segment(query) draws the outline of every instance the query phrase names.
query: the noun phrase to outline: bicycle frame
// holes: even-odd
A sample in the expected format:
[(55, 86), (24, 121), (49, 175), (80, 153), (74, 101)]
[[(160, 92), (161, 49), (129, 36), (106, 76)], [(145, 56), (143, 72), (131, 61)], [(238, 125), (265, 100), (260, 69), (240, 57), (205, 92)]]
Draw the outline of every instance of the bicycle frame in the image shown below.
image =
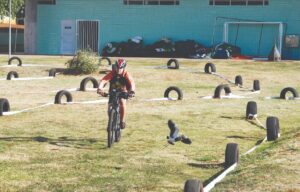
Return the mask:
[[(120, 100), (121, 98), (126, 99), (128, 99), (128, 94), (125, 92), (120, 92), (116, 90), (113, 89), (109, 95), (110, 95), (111, 99), (111, 103), (109, 109), (109, 113), (108, 130), (107, 128), (108, 136), (108, 147), (110, 148), (114, 142), (119, 142), (120, 138), (121, 138), (120, 119)], [(105, 94), (105, 96), (108, 96), (108, 94)]]

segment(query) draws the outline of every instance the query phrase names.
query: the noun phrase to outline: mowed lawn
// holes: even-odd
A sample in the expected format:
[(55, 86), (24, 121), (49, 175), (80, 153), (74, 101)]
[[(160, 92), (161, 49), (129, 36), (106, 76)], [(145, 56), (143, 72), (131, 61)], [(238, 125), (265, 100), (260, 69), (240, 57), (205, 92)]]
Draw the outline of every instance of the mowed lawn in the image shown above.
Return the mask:
[[(128, 58), (128, 70), (136, 81), (136, 97), (128, 102), (127, 127), (122, 133), (121, 141), (108, 150), (106, 140), (107, 104), (90, 104), (54, 105), (15, 115), (0, 117), (0, 191), (107, 191), (111, 192), (158, 191), (183, 191), (184, 182), (188, 179), (197, 178), (207, 184), (209, 180), (223, 169), (225, 148), (227, 143), (234, 142), (239, 144), (240, 154), (245, 152), (266, 136), (265, 130), (245, 120), (245, 109), (248, 101), (256, 101), (258, 106), (258, 117), (263, 124), (268, 116), (276, 116), (280, 119), (281, 136), (277, 141), (264, 143), (255, 152), (241, 158), (237, 169), (228, 175), (213, 191), (300, 191), (300, 157), (299, 153), (300, 127), (300, 100), (264, 99), (269, 96), (279, 96), (281, 90), (286, 87), (295, 87), (300, 93), (300, 62), (266, 62), (219, 60), (197, 60), (179, 59), (181, 65), (179, 71), (153, 67), (166, 65), (167, 59), (137, 58)], [(51, 80), (13, 81), (0, 81), (0, 98), (8, 98), (12, 112), (37, 106), (54, 101), (55, 91), (71, 88), (78, 88), (82, 79), (87, 76), (59, 75)], [(223, 99), (207, 100), (200, 97), (212, 95), (216, 86), (227, 82), (215, 76), (203, 73), (206, 62), (215, 62), (217, 72), (233, 80), (236, 75), (242, 75), (245, 87), (251, 89), (253, 80), (258, 79), (261, 85), (261, 93), (247, 96), (251, 98), (235, 99)], [(0, 78), (5, 78), (9, 71), (17, 71), (21, 77), (41, 77), (48, 76), (48, 70), (52, 68), (65, 68), (64, 63), (72, 57), (22, 56), (24, 64), (43, 64), (48, 66), (28, 67), (0, 68)], [(170, 133), (166, 123), (171, 118), (180, 128), (181, 133), (191, 137), (192, 145), (180, 143), (166, 147), (166, 136)], [(170, 86), (177, 86), (183, 90), (183, 101), (145, 101), (152, 98), (162, 98), (165, 90)], [(89, 101), (101, 99), (95, 92), (72, 92), (74, 101)], [(250, 92), (231, 85), (232, 93), (239, 96)], [(6, 64), (7, 56), (0, 56), (1, 67)], [(99, 79), (105, 75), (97, 73), (89, 75)], [(100, 68), (101, 72), (108, 68), (104, 63)]]

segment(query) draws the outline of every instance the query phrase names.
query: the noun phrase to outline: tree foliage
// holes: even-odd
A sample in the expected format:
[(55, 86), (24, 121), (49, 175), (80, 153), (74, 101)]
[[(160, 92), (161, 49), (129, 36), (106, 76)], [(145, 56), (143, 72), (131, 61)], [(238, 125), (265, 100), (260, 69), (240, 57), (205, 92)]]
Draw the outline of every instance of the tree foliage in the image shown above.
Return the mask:
[[(12, 8), (12, 17), (15, 18), (16, 14), (21, 7), (24, 6), (24, 0), (11, 0)], [(9, 0), (0, 0), (0, 16), (9, 16)]]

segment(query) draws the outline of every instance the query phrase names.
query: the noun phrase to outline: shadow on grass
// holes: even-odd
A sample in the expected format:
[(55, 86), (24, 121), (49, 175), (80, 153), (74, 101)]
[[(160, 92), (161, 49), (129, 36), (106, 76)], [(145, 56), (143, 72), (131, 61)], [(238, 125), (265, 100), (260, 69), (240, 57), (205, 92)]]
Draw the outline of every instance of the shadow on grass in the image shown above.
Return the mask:
[(246, 121), (248, 122), (253, 125), (254, 125), (259, 128), (265, 130), (265, 128), (253, 121), (249, 120)]
[[(61, 147), (67, 147), (79, 149), (94, 149), (96, 148), (89, 147), (87, 147), (101, 141), (103, 142), (107, 141), (103, 139), (85, 138), (79, 138), (75, 139), (66, 137), (60, 137), (57, 139), (53, 139), (45, 137), (39, 136), (35, 137), (0, 137), (0, 141), (9, 141), (24, 142), (28, 142), (33, 141), (43, 143), (47, 143)], [(100, 149), (107, 149), (105, 148), (104, 147)]]
[(239, 139), (243, 139), (250, 140), (257, 139), (257, 137), (249, 137), (236, 135), (232, 135), (230, 136), (226, 136), (226, 138)]
[(260, 139), (262, 140), (258, 140), (255, 145), (260, 145), (262, 143), (264, 139)]
[(207, 180), (203, 182), (203, 186), (205, 187), (207, 185), (216, 178), (220, 175), (226, 170), (224, 169), (222, 169), (222, 170), (218, 172)]
[(220, 118), (228, 119), (239, 120), (244, 120), (247, 118), (243, 117), (239, 117), (227, 116), (221, 115)]
[(189, 166), (197, 168), (206, 169), (214, 169), (222, 167), (224, 167), (224, 163), (208, 164), (191, 163), (188, 163)]
[(225, 170), (224, 165), (224, 163), (210, 164), (200, 164), (192, 163), (188, 163), (188, 165), (194, 167), (204, 169), (209, 169), (224, 168), (224, 169), (221, 170), (215, 174), (207, 180), (203, 182), (203, 186), (206, 186), (207, 185), (221, 174), (225, 171)]
[(202, 71), (195, 71), (190, 73), (197, 74), (203, 74), (212, 75), (207, 73), (206, 73)]
[(219, 117), (225, 119), (240, 120), (245, 120), (251, 124), (256, 126), (257, 127), (258, 127), (265, 130), (265, 128), (264, 128), (260, 125), (256, 123), (256, 122), (252, 120), (248, 120), (244, 117), (239, 117), (225, 116), (224, 117), (223, 115)]
[[(53, 68), (55, 69), (57, 73), (65, 73), (63, 72), (67, 69), (65, 68)], [(49, 72), (51, 69), (49, 69), (45, 70), (45, 71)]]
[(237, 91), (244, 92), (254, 92), (250, 89), (242, 88)]

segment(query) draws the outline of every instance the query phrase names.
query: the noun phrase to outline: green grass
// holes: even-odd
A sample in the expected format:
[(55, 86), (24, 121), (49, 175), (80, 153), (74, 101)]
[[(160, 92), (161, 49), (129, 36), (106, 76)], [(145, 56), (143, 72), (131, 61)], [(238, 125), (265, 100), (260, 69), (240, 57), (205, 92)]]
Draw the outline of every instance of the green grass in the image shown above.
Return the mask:
[[(264, 62), (216, 60), (217, 72), (234, 80), (235, 75), (242, 75), (245, 86), (252, 88), (253, 79), (260, 79), (262, 89), (261, 94), (245, 99), (203, 100), (198, 97), (212, 95), (216, 86), (225, 81), (214, 76), (202, 73), (206, 60), (180, 60), (183, 69), (178, 70), (156, 69), (148, 67), (166, 65), (167, 59), (152, 59), (128, 58), (128, 70), (137, 82), (136, 98), (128, 102), (127, 127), (123, 132), (121, 142), (107, 150), (106, 143), (106, 131), (107, 117), (105, 104), (85, 105), (55, 105), (12, 116), (0, 117), (0, 191), (169, 191), (182, 191), (185, 180), (192, 178), (198, 178), (204, 182), (223, 169), (224, 156), (226, 144), (230, 142), (238, 142), (241, 154), (245, 152), (266, 136), (266, 131), (244, 120), (247, 101), (254, 100), (258, 105), (259, 119), (264, 123), (267, 116), (275, 115), (280, 119), (281, 137), (278, 141), (265, 143), (252, 154), (242, 157), (238, 168), (222, 181), (213, 191), (299, 191), (299, 169), (300, 101), (264, 100), (265, 96), (277, 96), (284, 87), (291, 86), (300, 91), (300, 62)], [(54, 80), (23, 81), (0, 81), (1, 89), (0, 97), (9, 99), (12, 112), (54, 101), (54, 90), (79, 87), (81, 81), (85, 76), (67, 76), (59, 75)], [(180, 143), (164, 148), (168, 132), (167, 119), (172, 119), (179, 125), (181, 132), (189, 136), (193, 142), (191, 146)], [(0, 68), (0, 76), (4, 78), (11, 69), (15, 70), (23, 77), (39, 77), (48, 75), (47, 70), (53, 67), (19, 67), (17, 68)], [(163, 97), (164, 90), (169, 86), (178, 86), (183, 90), (184, 100), (171, 102), (146, 102), (145, 99)], [(69, 57), (25, 56), (23, 63), (45, 64), (62, 68)], [(92, 92), (73, 92), (74, 101), (98, 100), (97, 94)], [(231, 87), (234, 94), (246, 93), (235, 87)], [(96, 73), (91, 75), (99, 79), (104, 75)], [(5, 63), (7, 58), (1, 55), (0, 63)]]

